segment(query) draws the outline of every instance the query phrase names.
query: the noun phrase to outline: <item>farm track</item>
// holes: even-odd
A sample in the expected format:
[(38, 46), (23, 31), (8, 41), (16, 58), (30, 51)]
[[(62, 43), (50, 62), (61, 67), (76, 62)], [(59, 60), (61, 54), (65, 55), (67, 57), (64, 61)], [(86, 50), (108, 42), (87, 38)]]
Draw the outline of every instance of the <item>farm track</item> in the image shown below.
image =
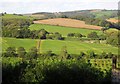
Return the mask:
[(37, 43), (37, 48), (39, 54), (40, 52), (40, 48), (41, 40), (38, 40)]

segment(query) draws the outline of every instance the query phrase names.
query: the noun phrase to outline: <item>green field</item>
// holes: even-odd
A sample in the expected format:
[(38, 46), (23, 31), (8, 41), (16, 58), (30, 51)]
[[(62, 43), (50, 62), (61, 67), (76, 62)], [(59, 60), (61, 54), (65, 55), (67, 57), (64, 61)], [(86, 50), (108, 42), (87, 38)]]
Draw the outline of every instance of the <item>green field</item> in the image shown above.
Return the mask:
[(68, 53), (76, 54), (80, 54), (81, 51), (86, 52), (90, 50), (92, 50), (96, 53), (99, 53), (97, 54), (104, 52), (102, 51), (109, 53), (107, 52), (111, 52), (115, 54), (118, 54), (118, 48), (116, 47), (110, 46), (112, 45), (103, 44), (89, 43), (85, 43), (77, 41), (66, 41), (52, 40), (44, 40), (43, 42), (42, 40), (41, 47), (40, 51), (41, 49), (40, 53), (41, 51), (41, 53), (51, 50), (55, 53), (60, 53), (61, 50), (63, 46), (67, 46)]
[(23, 39), (9, 38), (3, 38), (2, 41), (2, 51), (4, 51), (8, 48), (6, 47), (16, 47), (16, 48), (20, 47), (24, 47), (26, 50), (27, 52), (30, 48), (35, 47), (36, 47), (37, 41), (38, 40), (30, 39)]
[(33, 30), (37, 30), (44, 29), (48, 31), (49, 32), (58, 32), (64, 36), (67, 36), (68, 33), (80, 33), (84, 35), (88, 35), (87, 34), (94, 31), (98, 33), (99, 34), (103, 33), (102, 32), (98, 30), (94, 30), (86, 29), (82, 28), (84, 29), (74, 28), (67, 27), (55, 26), (50, 25), (38, 24), (34, 24), (30, 26), (30, 29)]
[[(96, 53), (102, 53), (104, 51), (108, 53), (109, 52), (111, 52), (115, 54), (118, 54), (118, 48), (116, 47), (114, 47), (110, 45), (103, 44), (89, 43), (85, 43), (77, 41), (68, 41), (52, 40), (42, 40), (41, 44), (40, 45), (40, 52), (43, 53), (47, 51), (52, 50), (54, 53), (58, 54), (60, 53), (63, 46), (67, 46), (68, 53), (76, 54), (80, 54), (81, 51), (86, 52), (90, 50), (96, 51), (94, 52)], [(39, 40), (35, 39), (37, 40), (33, 39), (23, 39), (7, 38), (3, 38), (2, 41), (2, 49), (4, 52), (6, 48), (7, 50), (7, 46), (8, 48), (9, 46), (18, 48), (19, 47), (24, 47), (26, 50), (27, 52), (30, 48), (38, 46), (37, 45), (37, 41)]]

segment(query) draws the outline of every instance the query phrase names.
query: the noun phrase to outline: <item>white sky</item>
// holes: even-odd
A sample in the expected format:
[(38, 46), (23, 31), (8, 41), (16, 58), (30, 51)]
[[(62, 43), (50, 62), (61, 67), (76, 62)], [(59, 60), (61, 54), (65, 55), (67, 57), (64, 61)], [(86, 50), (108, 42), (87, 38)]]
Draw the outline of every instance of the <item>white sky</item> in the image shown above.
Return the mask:
[(104, 1), (100, 0), (23, 0), (25, 1), (21, 0), (3, 0), (1, 1), (0, 2), (0, 12), (15, 13), (27, 13), (42, 12), (54, 12), (69, 11), (77, 10), (92, 9), (118, 9), (118, 4), (119, 0), (102, 0)]

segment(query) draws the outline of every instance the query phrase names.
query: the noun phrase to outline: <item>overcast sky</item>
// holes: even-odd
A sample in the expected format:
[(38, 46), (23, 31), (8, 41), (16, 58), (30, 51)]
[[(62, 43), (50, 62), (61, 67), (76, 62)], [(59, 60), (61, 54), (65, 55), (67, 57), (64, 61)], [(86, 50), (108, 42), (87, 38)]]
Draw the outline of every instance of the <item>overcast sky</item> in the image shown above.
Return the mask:
[(119, 0), (102, 0), (104, 1), (100, 0), (0, 0), (0, 12), (15, 13), (27, 13), (42, 12), (55, 12), (70, 11), (77, 10), (92, 9), (118, 9), (118, 4)]

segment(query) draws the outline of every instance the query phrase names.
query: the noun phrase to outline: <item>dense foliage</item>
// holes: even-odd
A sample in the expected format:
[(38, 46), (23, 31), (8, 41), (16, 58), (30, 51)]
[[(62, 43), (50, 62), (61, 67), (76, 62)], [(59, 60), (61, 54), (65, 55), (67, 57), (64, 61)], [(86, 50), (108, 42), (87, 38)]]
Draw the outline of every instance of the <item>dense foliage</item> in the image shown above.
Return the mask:
[[(3, 64), (2, 62), (3, 82), (2, 82), (3, 84), (10, 83), (8, 84), (29, 83), (36, 83), (47, 84), (51, 83), (58, 84), (63, 83), (61, 84), (69, 83), (69, 82), (73, 84), (75, 83), (84, 84), (98, 83), (101, 84), (106, 83), (110, 83), (111, 77), (111, 69), (112, 68), (108, 67), (105, 69), (104, 70), (103, 66), (111, 66), (111, 63), (109, 58), (112, 58), (113, 54), (112, 53), (108, 53), (108, 54), (104, 52), (100, 55), (95, 54), (94, 51), (88, 51), (87, 54), (81, 51), (79, 55), (71, 54), (70, 55), (67, 51), (66, 46), (63, 46), (61, 50), (61, 51), (60, 55), (56, 55), (51, 51), (47, 51), (47, 52), (42, 54), (38, 53), (37, 49), (34, 47), (29, 50), (29, 52), (25, 52), (27, 51), (22, 47), (17, 48), (17, 49), (13, 47), (7, 47), (9, 48), (5, 50), (7, 51), (1, 55), (3, 55), (2, 60)], [(102, 62), (102, 66), (100, 70), (100, 65)], [(96, 68), (96, 66), (99, 66), (99, 68)], [(91, 60), (95, 59), (94, 62)], [(97, 61), (98, 57), (99, 59), (97, 63)], [(108, 62), (107, 60), (108, 58)]]
[(2, 33), (4, 37), (17, 37), (15, 38), (19, 37), (22, 38), (29, 37), (30, 30), (27, 28), (31, 25), (29, 24), (32, 24), (32, 21), (29, 19), (24, 19), (12, 18), (10, 19), (4, 18), (2, 22), (2, 32), (4, 33)]
[(82, 20), (85, 21), (86, 24), (96, 25), (99, 26), (111, 28), (115, 28), (120, 29), (120, 25), (116, 23), (112, 23), (107, 21), (103, 19), (100, 19), (96, 18), (98, 19), (91, 17), (93, 18), (84, 16), (81, 15), (81, 16), (72, 17), (72, 19)]
[[(80, 61), (74, 60), (61, 60), (49, 58), (49, 59), (47, 58), (43, 60), (43, 59), (35, 59), (23, 61), (19, 58), (3, 58), (3, 84), (10, 83), (8, 84), (28, 83), (26, 84), (33, 83), (50, 84), (50, 83), (59, 84), (63, 84), (70, 83), (75, 84), (73, 83), (86, 84), (97, 83), (101, 84), (107, 82), (111, 83), (110, 82), (110, 76), (111, 78), (109, 71), (106, 76), (101, 70), (100, 72), (100, 70), (90, 66), (89, 63), (85, 63), (85, 61), (83, 60), (78, 60)], [(17, 59), (13, 61), (12, 59)], [(13, 64), (14, 62), (14, 66)]]
[(2, 30), (3, 37), (8, 37), (23, 38), (30, 38), (34, 39), (32, 38), (37, 39), (47, 39), (45, 38), (50, 39), (56, 39), (61, 40), (62, 39), (62, 35), (57, 32), (53, 33), (48, 32), (45, 30), (44, 29), (31, 31), (29, 28), (29, 27), (32, 23), (32, 20), (28, 19), (14, 18), (9, 19), (5, 18), (4, 17), (2, 23), (3, 21)]
[(116, 31), (118, 32), (113, 32), (107, 33), (107, 40), (106, 38), (107, 43), (112, 45), (117, 46), (119, 47), (120, 45), (120, 31)]
[(84, 58), (93, 59), (94, 58), (99, 59), (103, 59), (112, 58), (112, 56), (116, 56), (117, 55), (110, 52), (109, 53), (103, 52), (100, 54), (96, 54), (94, 51), (90, 50), (86, 51), (88, 52), (80, 52), (80, 54), (69, 54), (67, 50), (67, 47), (65, 46), (64, 45), (61, 49), (60, 54), (56, 54), (51, 51), (53, 50), (49, 50), (44, 53), (39, 53), (38, 49), (35, 47), (30, 48), (29, 51), (26, 52), (25, 48), (23, 47), (19, 47), (17, 48), (13, 47), (9, 47), (4, 51), (6, 52), (3, 52), (2, 56), (5, 57), (17, 57), (27, 59), (34, 59), (42, 57), (46, 57), (44, 58), (48, 57), (48, 56), (57, 58), (62, 59), (79, 59), (77, 60)]

